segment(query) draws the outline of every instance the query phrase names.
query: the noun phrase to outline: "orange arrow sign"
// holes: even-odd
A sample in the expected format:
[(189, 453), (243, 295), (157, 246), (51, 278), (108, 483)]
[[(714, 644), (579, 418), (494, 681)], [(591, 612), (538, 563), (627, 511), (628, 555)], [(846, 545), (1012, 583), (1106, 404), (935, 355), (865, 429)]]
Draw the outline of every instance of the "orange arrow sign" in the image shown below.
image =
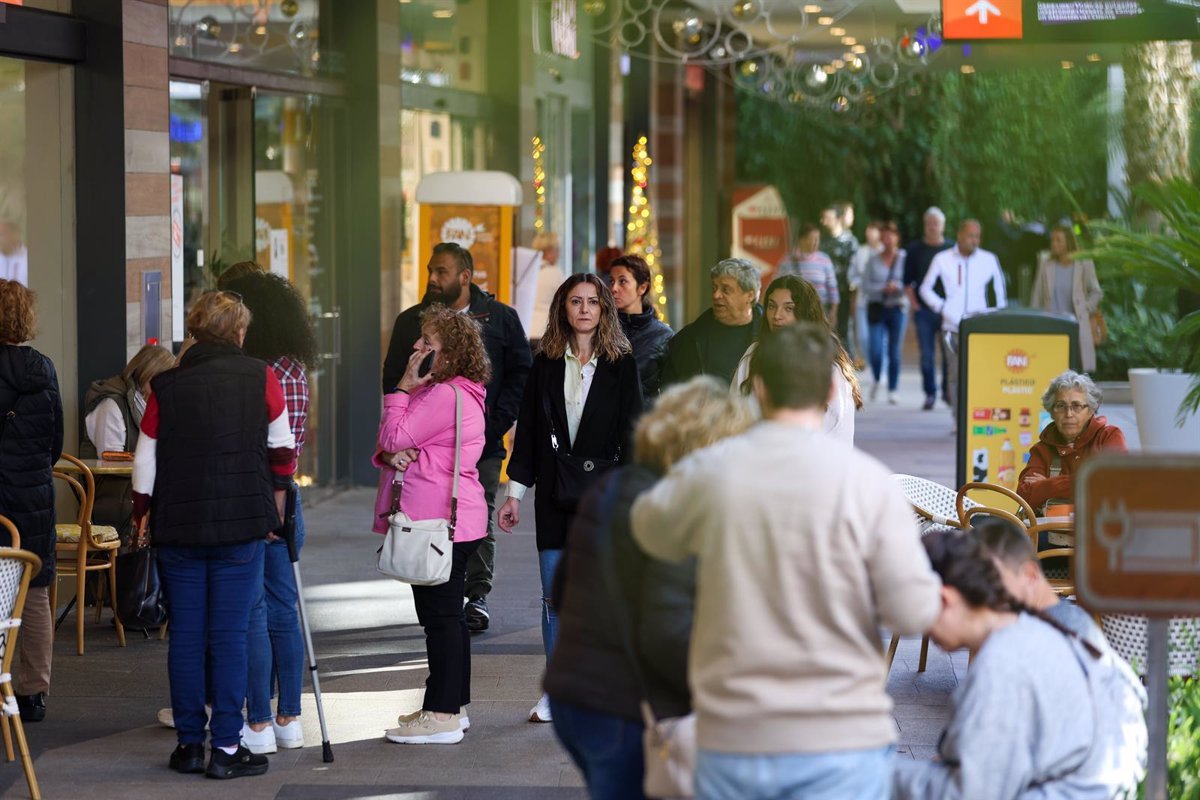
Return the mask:
[(942, 9), (945, 38), (949, 40), (962, 39), (1021, 39), (1023, 34), (1022, 13), (1022, 0), (942, 0)]

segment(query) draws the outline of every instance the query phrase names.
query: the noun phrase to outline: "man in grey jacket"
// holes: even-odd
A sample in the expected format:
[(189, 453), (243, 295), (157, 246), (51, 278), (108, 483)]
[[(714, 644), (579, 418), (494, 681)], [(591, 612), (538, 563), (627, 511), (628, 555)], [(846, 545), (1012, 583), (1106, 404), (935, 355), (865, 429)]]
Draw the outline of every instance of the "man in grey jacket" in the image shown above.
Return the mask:
[(823, 431), (824, 405), (830, 396), (834, 351), (827, 331), (804, 323), (782, 330), (760, 344), (751, 363), (750, 377), (765, 419), (748, 432), (690, 455), (633, 505), (632, 534), (648, 555), (668, 561), (698, 556), (698, 593), (689, 663), (699, 746), (695, 787), (698, 800), (752, 800), (787, 796), (816, 800), (887, 796), (894, 731), (879, 626), (907, 635), (925, 631), (939, 614), (939, 582), (930, 567), (907, 503), (884, 465)]

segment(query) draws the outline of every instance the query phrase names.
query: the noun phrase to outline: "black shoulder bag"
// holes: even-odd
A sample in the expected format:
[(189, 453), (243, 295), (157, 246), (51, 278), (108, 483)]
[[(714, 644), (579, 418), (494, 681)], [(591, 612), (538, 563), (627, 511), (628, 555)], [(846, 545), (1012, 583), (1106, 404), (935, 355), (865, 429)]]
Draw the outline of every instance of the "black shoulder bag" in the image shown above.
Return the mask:
[(565, 449), (560, 446), (548, 398), (548, 394), (544, 393), (542, 398), (544, 411), (550, 430), (550, 443), (556, 459), (555, 480), (551, 499), (557, 508), (564, 513), (573, 514), (577, 510), (580, 499), (598, 480), (601, 476), (621, 462), (619, 445), (614, 460), (580, 457), (569, 452), (570, 442)]

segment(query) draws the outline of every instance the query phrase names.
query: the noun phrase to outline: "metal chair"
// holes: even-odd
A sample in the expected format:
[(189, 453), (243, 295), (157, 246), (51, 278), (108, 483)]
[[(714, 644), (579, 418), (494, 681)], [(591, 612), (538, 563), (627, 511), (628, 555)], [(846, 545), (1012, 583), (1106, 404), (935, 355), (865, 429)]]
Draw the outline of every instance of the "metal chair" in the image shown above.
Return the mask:
[(0, 525), (11, 537), (12, 547), (0, 547), (0, 725), (7, 762), (15, 761), (13, 743), (15, 738), (30, 795), (35, 800), (41, 800), (41, 795), (11, 682), (11, 669), (18, 633), (31, 579), (41, 570), (41, 561), (36, 555), (20, 549), (20, 539), (18, 531), (9, 519), (0, 515)]
[[(57, 619), (58, 578), (73, 576), (76, 580), (76, 634), (78, 655), (84, 655), (84, 603), (87, 573), (108, 572), (108, 593), (112, 607), (119, 645), (126, 647), (125, 631), (116, 608), (116, 559), (120, 544), (119, 534), (114, 527), (93, 525), (91, 519), (92, 509), (95, 498), (95, 481), (91, 470), (76, 457), (63, 453), (62, 458), (74, 465), (79, 474), (78, 478), (60, 470), (53, 471), (54, 478), (65, 482), (78, 500), (79, 510), (75, 523), (56, 524), (56, 579), (51, 583), (50, 596), (51, 606)], [(98, 590), (95, 595), (96, 609), (96, 621), (99, 623), (102, 609), (100, 595)]]

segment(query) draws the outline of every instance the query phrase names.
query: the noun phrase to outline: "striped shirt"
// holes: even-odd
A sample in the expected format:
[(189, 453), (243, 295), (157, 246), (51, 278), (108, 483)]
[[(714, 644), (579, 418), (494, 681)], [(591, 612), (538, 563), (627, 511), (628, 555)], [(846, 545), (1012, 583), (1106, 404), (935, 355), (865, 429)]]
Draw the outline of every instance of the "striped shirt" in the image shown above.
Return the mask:
[(778, 265), (776, 276), (797, 275), (814, 286), (823, 305), (827, 307), (840, 303), (840, 299), (836, 276), (832, 260), (824, 252), (818, 251), (813, 253), (804, 254), (792, 253), (785, 257)]

